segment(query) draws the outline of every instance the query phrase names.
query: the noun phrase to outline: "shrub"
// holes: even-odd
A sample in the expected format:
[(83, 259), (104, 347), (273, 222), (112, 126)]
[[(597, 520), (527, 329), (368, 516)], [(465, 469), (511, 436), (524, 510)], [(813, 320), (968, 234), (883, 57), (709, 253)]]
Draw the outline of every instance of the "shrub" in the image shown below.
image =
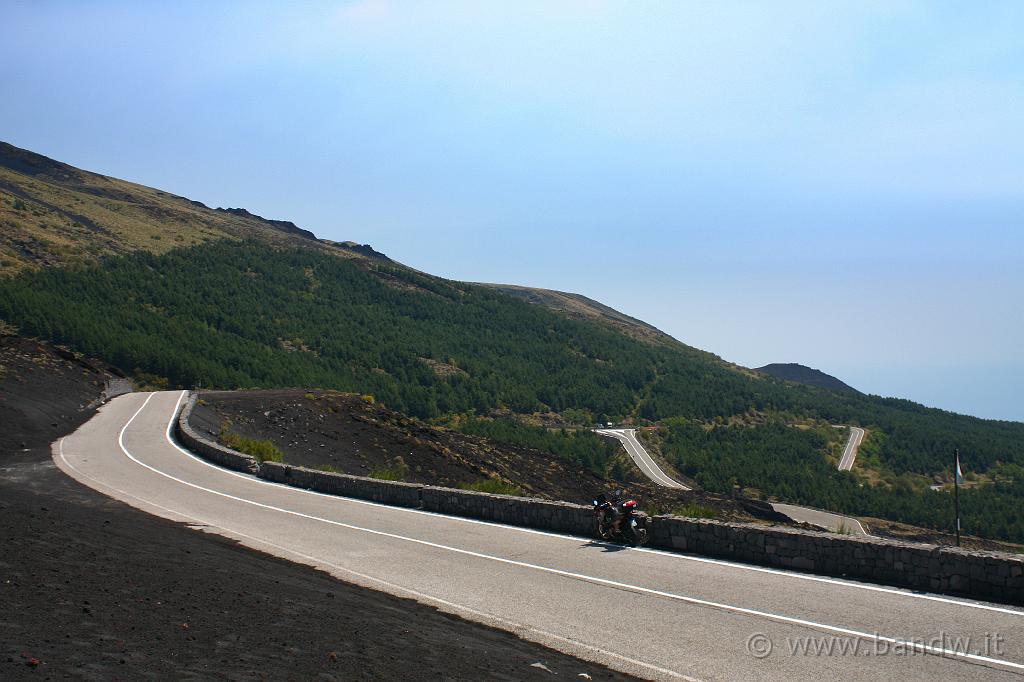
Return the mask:
[(622, 446), (611, 439), (601, 437), (589, 431), (552, 430), (541, 427), (527, 425), (513, 419), (493, 419), (465, 416), (459, 420), (457, 428), (463, 433), (484, 437), (510, 445), (536, 449), (585, 467), (598, 474), (603, 474), (622, 451)]
[(525, 493), (521, 488), (505, 482), (497, 478), (487, 478), (471, 483), (461, 483), (457, 486), (461, 489), (496, 494), (517, 496), (521, 496)]
[(133, 382), (138, 390), (143, 391), (163, 391), (170, 389), (170, 382), (167, 378), (150, 373), (144, 372), (136, 369), (132, 378)]
[(374, 470), (370, 471), (368, 476), (375, 479), (395, 481), (404, 481), (409, 469), (403, 459), (400, 456), (395, 458), (391, 466), (387, 468)]
[(247, 437), (227, 431), (222, 428), (219, 439), (223, 445), (253, 457), (259, 462), (269, 461), (274, 462), (284, 462), (283, 454), (270, 440), (260, 440)]
[(717, 514), (716, 510), (711, 507), (694, 503), (690, 503), (672, 510), (672, 515), (693, 518), (715, 518)]

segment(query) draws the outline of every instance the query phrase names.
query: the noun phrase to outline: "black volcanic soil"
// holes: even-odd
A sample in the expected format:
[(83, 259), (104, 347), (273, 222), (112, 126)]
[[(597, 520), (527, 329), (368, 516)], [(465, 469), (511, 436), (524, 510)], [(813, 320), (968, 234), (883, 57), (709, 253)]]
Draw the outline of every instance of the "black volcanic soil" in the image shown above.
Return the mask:
[(48, 443), (67, 432), (68, 426), (83, 411), (97, 404), (106, 384), (120, 378), (111, 372), (116, 371), (99, 362), (80, 359), (70, 352), (17, 336), (4, 335), (0, 337), (0, 439), (0, 454), (28, 447), (30, 443)]
[(313, 468), (329, 465), (346, 473), (366, 476), (372, 471), (390, 467), (399, 456), (408, 468), (405, 481), (453, 487), (493, 476), (521, 488), (527, 495), (587, 504), (597, 492), (625, 486), (631, 496), (639, 498), (642, 507), (667, 511), (690, 503), (715, 508), (719, 519), (753, 521), (758, 519), (730, 498), (699, 492), (670, 491), (647, 482), (629, 460), (629, 477), (624, 483), (611, 480), (548, 453), (510, 445), (430, 425), (364, 401), (356, 394), (291, 389), (283, 390), (204, 392), (190, 420), (193, 427), (215, 440), (225, 419), (231, 432), (272, 442), (281, 450), (288, 464)]
[[(897, 540), (912, 542), (918, 542), (949, 546), (955, 545), (955, 534), (928, 529), (882, 519), (866, 517), (862, 519), (871, 534), (881, 537)], [(995, 551), (1013, 553), (1024, 553), (1024, 545), (962, 535), (961, 540), (961, 546), (966, 549), (984, 551)]]
[(287, 463), (314, 468), (326, 464), (356, 475), (367, 475), (371, 470), (388, 468), (400, 456), (408, 468), (407, 481), (449, 486), (472, 482), (495, 475), (507, 481), (513, 481), (529, 494), (543, 497), (562, 496), (566, 499), (588, 500), (606, 481), (589, 471), (524, 448), (502, 445), (484, 439), (428, 425), (374, 404), (367, 404), (356, 394), (294, 390), (268, 390), (239, 392), (205, 392), (191, 419), (192, 425), (208, 435), (219, 433), (220, 426), (226, 418), (233, 432), (274, 442), (285, 454)]
[(264, 679), (271, 680), (408, 678), (445, 679), (544, 679), (552, 674), (530, 665), (541, 662), (564, 679), (586, 673), (594, 679), (623, 679), (621, 675), (498, 631), (438, 612), (433, 608), (344, 583), (315, 570), (242, 548), (228, 540), (147, 515), (79, 484), (52, 465), (49, 443), (86, 420), (107, 376), (95, 363), (92, 370), (32, 341), (8, 336), (0, 341), (0, 546), (0, 679)]

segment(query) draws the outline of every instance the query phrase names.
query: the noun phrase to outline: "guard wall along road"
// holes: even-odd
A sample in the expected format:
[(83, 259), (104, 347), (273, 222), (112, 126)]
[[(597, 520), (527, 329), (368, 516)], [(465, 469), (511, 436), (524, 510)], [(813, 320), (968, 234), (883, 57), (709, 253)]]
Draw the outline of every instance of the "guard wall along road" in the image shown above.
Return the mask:
[[(667, 516), (652, 517), (650, 546), (768, 566), (857, 579), (932, 592), (956, 594), (1015, 604), (1024, 604), (1024, 557), (996, 552), (987, 552), (870, 537), (858, 537), (790, 528)], [(194, 396), (176, 420), (178, 437), (187, 448), (213, 462), (237, 471), (254, 472), (262, 479), (325, 493), (453, 515), (588, 537), (593, 535), (594, 523), (591, 506), (390, 481), (319, 471), (270, 462), (259, 464), (249, 457), (201, 437), (187, 424)]]

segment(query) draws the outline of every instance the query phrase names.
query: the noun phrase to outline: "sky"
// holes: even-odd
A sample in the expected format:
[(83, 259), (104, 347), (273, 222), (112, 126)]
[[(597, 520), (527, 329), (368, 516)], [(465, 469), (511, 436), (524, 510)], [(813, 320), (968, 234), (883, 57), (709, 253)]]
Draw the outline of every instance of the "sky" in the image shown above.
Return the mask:
[(1024, 420), (1024, 3), (1014, 1), (605, 2), (601, 1), (237, 3), (1, 1), (0, 13), (0, 139), (81, 167), (170, 191), (215, 206), (243, 207), (266, 217), (291, 220), (321, 237), (365, 243), (417, 269), (459, 280), (514, 283), (582, 293), (655, 325), (683, 341), (748, 367), (794, 361), (821, 369), (864, 391), (989, 418)]

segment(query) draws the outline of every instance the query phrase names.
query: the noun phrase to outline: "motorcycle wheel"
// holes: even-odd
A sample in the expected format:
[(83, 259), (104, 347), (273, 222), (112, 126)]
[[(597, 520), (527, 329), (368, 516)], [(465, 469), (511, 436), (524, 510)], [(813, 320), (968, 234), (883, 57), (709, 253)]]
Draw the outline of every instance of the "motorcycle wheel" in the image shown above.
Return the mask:
[(648, 532), (646, 528), (640, 527), (635, 530), (634, 537), (634, 546), (641, 547), (647, 543), (648, 537)]

